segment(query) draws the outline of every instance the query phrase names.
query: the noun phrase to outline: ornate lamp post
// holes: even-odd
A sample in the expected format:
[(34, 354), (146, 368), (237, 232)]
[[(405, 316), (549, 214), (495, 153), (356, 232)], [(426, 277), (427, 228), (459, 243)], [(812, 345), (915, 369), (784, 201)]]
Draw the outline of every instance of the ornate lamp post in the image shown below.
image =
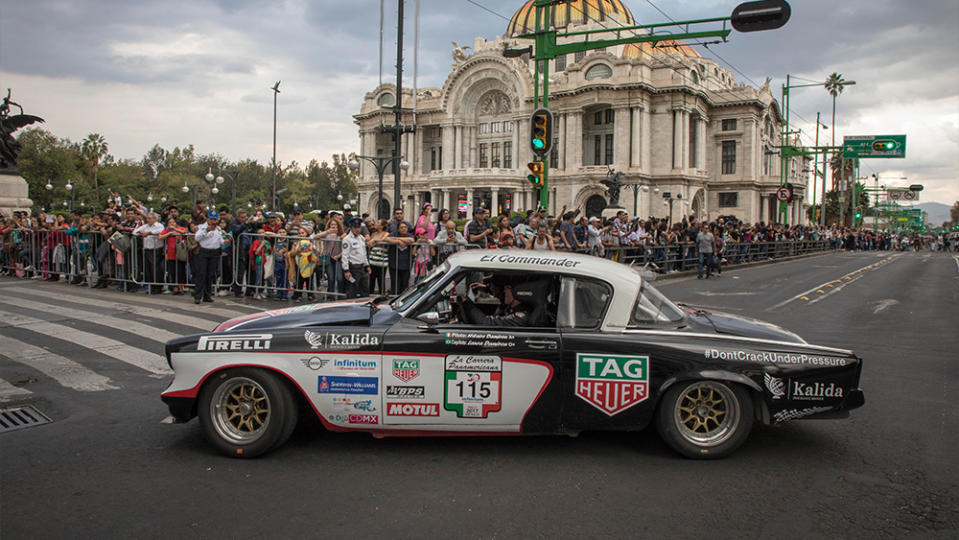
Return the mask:
[[(355, 171), (361, 166), (357, 159), (362, 159), (367, 161), (373, 165), (376, 169), (378, 177), (378, 192), (376, 213), (377, 219), (385, 219), (389, 218), (388, 213), (384, 214), (383, 201), (383, 181), (386, 168), (399, 159), (398, 167), (404, 171), (409, 169), (409, 163), (401, 156), (367, 156), (353, 154), (348, 164), (349, 169)], [(394, 204), (402, 204), (394, 200)]]

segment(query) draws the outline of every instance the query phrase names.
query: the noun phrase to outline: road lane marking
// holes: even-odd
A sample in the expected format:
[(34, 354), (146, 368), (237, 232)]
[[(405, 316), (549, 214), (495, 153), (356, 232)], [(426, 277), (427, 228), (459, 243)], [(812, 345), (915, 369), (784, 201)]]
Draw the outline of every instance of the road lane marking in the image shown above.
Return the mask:
[(32, 392), (26, 389), (15, 386), (0, 378), (0, 402), (9, 401), (23, 396), (32, 394)]
[(899, 301), (894, 299), (885, 299), (874, 303), (878, 305), (873, 309), (873, 314), (877, 314), (886, 310), (890, 307), (895, 305), (899, 303)]
[[(830, 296), (841, 291), (845, 286), (863, 277), (860, 275), (846, 283), (832, 290), (827, 293), (825, 293), (809, 302), (809, 304), (813, 304)], [(821, 290), (818, 292), (822, 292)]]
[[(814, 303), (843, 289), (844, 286), (862, 277), (866, 271), (876, 269), (898, 258), (901, 254), (893, 254), (856, 270), (848, 273), (839, 280), (834, 280), (842, 284), (827, 293), (822, 289), (828, 287), (833, 280), (820, 284), (766, 309), (765, 311), (772, 311), (788, 304), (794, 301), (807, 297), (814, 292), (818, 292), (821, 296), (808, 303)], [(840, 280), (846, 280), (844, 283)], [(959, 259), (956, 263), (959, 264)]]
[(801, 299), (808, 301), (810, 299), (806, 296), (802, 296)]
[(112, 339), (83, 331), (64, 325), (50, 322), (22, 315), (17, 315), (11, 312), (0, 310), (5, 319), (16, 315), (18, 322), (15, 327), (21, 327), (59, 339), (65, 340), (149, 372), (155, 375), (165, 376), (174, 373), (168, 368), (165, 358), (157, 354), (142, 350)]
[(61, 314), (64, 318), (81, 320), (136, 334), (141, 337), (162, 344), (171, 339), (182, 337), (181, 334), (171, 332), (143, 323), (95, 313), (89, 313), (61, 306), (21, 299), (0, 299), (0, 303), (11, 305), (42, 312)]
[(834, 288), (834, 284), (833, 286), (831, 283), (826, 285), (828, 286), (826, 287), (833, 288)]
[[(123, 311), (171, 322), (208, 331), (215, 327), (217, 323), (204, 319), (151, 308), (117, 302), (105, 301), (88, 298), (77, 299), (77, 302), (92, 306)], [(64, 295), (52, 292), (23, 287), (14, 290), (60, 301), (64, 301)]]
[(0, 335), (0, 348), (9, 359), (34, 369), (46, 375), (65, 387), (84, 392), (92, 392), (118, 389), (109, 378), (98, 374), (80, 364), (69, 359), (39, 347), (5, 336)]
[(699, 291), (698, 294), (704, 296), (750, 296), (758, 294), (757, 292), (717, 292), (703, 291)]

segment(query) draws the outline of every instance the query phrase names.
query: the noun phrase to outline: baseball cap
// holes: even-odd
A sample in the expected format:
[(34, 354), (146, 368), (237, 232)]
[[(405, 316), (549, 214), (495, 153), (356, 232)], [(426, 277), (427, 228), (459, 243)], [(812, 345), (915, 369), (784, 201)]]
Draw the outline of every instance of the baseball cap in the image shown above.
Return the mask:
[(598, 222), (600, 221), (599, 217), (595, 216), (589, 218), (589, 222)]
[(207, 218), (210, 219), (219, 219), (219, 213), (215, 210), (210, 210), (207, 214)]

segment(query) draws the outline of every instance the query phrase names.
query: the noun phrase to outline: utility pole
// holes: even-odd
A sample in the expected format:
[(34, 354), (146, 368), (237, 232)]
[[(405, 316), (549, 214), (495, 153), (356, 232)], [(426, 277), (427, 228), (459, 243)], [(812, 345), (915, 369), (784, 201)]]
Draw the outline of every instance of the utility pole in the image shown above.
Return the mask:
[(272, 188), (272, 204), (271, 209), (276, 212), (277, 202), (276, 173), (277, 164), (276, 159), (276, 143), (277, 107), (277, 96), (280, 92), (278, 88), (281, 81), (278, 80), (272, 88), (274, 92), (273, 138)]

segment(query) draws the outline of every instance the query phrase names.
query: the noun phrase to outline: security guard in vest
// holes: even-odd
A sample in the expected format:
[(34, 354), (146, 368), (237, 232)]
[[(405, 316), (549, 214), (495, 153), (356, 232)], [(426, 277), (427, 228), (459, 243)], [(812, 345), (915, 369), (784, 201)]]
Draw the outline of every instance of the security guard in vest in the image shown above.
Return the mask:
[(346, 282), (346, 292), (347, 298), (355, 298), (368, 296), (371, 270), (367, 254), (366, 240), (362, 233), (362, 220), (358, 217), (353, 217), (348, 220), (349, 233), (342, 239), (342, 251), (341, 262)]

